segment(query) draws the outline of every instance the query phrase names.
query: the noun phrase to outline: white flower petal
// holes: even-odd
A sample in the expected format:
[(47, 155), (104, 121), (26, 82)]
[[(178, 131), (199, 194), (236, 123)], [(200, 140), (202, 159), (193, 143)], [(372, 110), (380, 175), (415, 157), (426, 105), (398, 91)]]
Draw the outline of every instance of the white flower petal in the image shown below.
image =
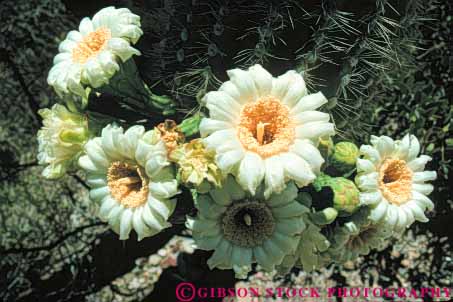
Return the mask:
[(235, 85), (230, 81), (226, 81), (219, 87), (219, 91), (222, 91), (226, 93), (239, 103), (243, 104), (245, 102), (240, 102), (242, 101), (246, 101), (246, 99), (241, 99), (241, 95), (240, 92)]
[(273, 78), (271, 74), (260, 65), (258, 64), (257, 64), (249, 68), (249, 72), (252, 77), (254, 81), (258, 96), (263, 97), (265, 97), (269, 95), (271, 91), (272, 87), (272, 82)]
[(413, 174), (413, 178), (412, 180), (413, 182), (422, 183), (426, 181), (432, 181), (436, 179), (437, 177), (437, 173), (434, 171), (423, 171), (421, 172), (416, 172)]
[(103, 128), (101, 136), (102, 138), (102, 148), (104, 152), (107, 156), (113, 160), (117, 160), (122, 159), (121, 155), (118, 151), (119, 147), (115, 144), (118, 142), (118, 136), (123, 133), (123, 129), (121, 127), (111, 126), (113, 125), (109, 125), (104, 128)]
[(359, 188), (363, 191), (367, 192), (371, 191), (372, 192), (377, 190), (378, 188), (378, 178), (379, 176), (377, 172), (372, 172), (367, 174), (359, 175), (356, 178), (356, 183)]
[(415, 172), (423, 171), (428, 161), (431, 161), (432, 158), (429, 156), (425, 155), (421, 155), (420, 157), (412, 159), (412, 160), (407, 163), (409, 164), (407, 164), (410, 169)]
[(395, 226), (398, 220), (398, 207), (391, 204), (389, 204), (387, 211), (387, 215), (384, 222), (389, 228), (393, 229)]
[(99, 167), (99, 171), (105, 171), (109, 168), (110, 164), (110, 163), (100, 145), (100, 140), (98, 137), (87, 142), (85, 146), (87, 154), (90, 159), (95, 166)]
[(152, 154), (156, 151), (156, 147), (148, 143), (141, 139), (137, 142), (137, 147), (135, 151), (135, 158), (138, 163), (142, 166), (145, 166), (146, 162), (150, 155), (151, 154)]
[(318, 143), (319, 138), (326, 136), (331, 136), (335, 134), (334, 126), (332, 123), (322, 122), (309, 122), (296, 127), (296, 137), (300, 139), (310, 139)]
[(306, 85), (304, 80), (300, 74), (295, 74), (291, 79), (291, 83), (289, 83), (287, 92), (281, 101), (285, 104), (290, 108), (292, 108), (297, 104), (299, 100), (307, 94), (307, 90)]
[(424, 184), (414, 183), (413, 182), (412, 187), (413, 190), (425, 195), (429, 195), (433, 190), (434, 189), (433, 185), (429, 184)]
[(125, 240), (129, 238), (130, 231), (132, 230), (132, 221), (133, 213), (131, 209), (129, 208), (127, 208), (123, 211), (120, 224), (120, 240)]
[(138, 55), (137, 56), (141, 54), (138, 50), (130, 46), (128, 42), (123, 39), (119, 38), (111, 38), (107, 43), (107, 49), (111, 50), (115, 55), (119, 56), (122, 61), (124, 62), (126, 61), (134, 55)]
[(265, 170), (263, 161), (260, 156), (254, 153), (250, 152), (246, 152), (245, 155), (240, 164), (238, 173), (237, 178), (239, 184), (246, 190), (247, 190), (253, 194), (255, 193), (256, 189), (263, 179), (264, 178)]
[(177, 183), (176, 179), (175, 179), (171, 181), (161, 182), (151, 182), (149, 185), (150, 195), (157, 197), (155, 198), (167, 199), (172, 197), (178, 193), (177, 187)]
[(318, 111), (304, 111), (292, 116), (293, 121), (294, 121), (299, 125), (311, 122), (328, 122), (330, 118), (330, 115), (326, 113)]
[(133, 210), (132, 224), (133, 228), (136, 232), (138, 237), (137, 240), (140, 241), (144, 238), (147, 237), (152, 236), (155, 232), (149, 228), (143, 220), (142, 217), (143, 207), (138, 207)]
[(418, 140), (414, 135), (410, 135), (410, 145), (408, 154), (407, 159), (407, 161), (411, 161), (415, 159), (420, 152), (420, 144)]
[(376, 149), (379, 153), (381, 158), (385, 158), (389, 156), (393, 153), (394, 149), (394, 140), (389, 137), (385, 136), (381, 136), (376, 140), (375, 145)]
[(112, 230), (118, 234), (120, 233), (120, 224), (123, 211), (124, 211), (124, 208), (121, 204), (120, 206), (114, 207), (110, 212), (108, 218), (108, 222), (112, 229)]
[(279, 76), (279, 77), (273, 79), (271, 94), (273, 96), (276, 98), (281, 100), (286, 94), (291, 83), (297, 80), (297, 76), (298, 76), (297, 72), (293, 70), (289, 70), (291, 71), (288, 71), (284, 74)]
[(156, 211), (162, 217), (166, 220), (168, 219), (173, 212), (176, 206), (176, 200), (162, 199), (154, 198), (153, 196), (149, 196), (148, 200), (148, 204), (151, 209)]
[(203, 118), (200, 123), (199, 128), (201, 137), (205, 137), (213, 133), (214, 132), (225, 129), (231, 128), (234, 126), (228, 122), (218, 120), (209, 118)]
[(375, 165), (381, 162), (381, 157), (377, 149), (369, 145), (362, 145), (360, 148), (360, 153), (365, 156), (365, 159), (367, 159), (371, 161)]
[(99, 216), (102, 221), (107, 221), (110, 213), (112, 209), (116, 206), (119, 206), (118, 202), (114, 199), (109, 196), (106, 196), (102, 201), (101, 206), (99, 210)]
[(91, 18), (86, 17), (82, 19), (79, 26), (79, 31), (83, 37), (94, 31), (93, 25), (90, 19)]
[(381, 191), (374, 191), (372, 192), (363, 192), (359, 194), (359, 198), (361, 206), (362, 205), (374, 205), (382, 200), (382, 196), (380, 192)]
[(225, 114), (231, 114), (235, 116), (239, 116), (241, 109), (241, 105), (234, 99), (226, 93), (221, 91), (211, 91), (206, 94), (204, 98), (205, 98), (206, 107), (210, 110), (214, 111), (214, 108), (221, 112), (225, 112)]
[(104, 187), (94, 188), (90, 190), (89, 195), (90, 195), (90, 199), (96, 202), (97, 202), (103, 199), (108, 195), (110, 194), (110, 191), (107, 185)]
[(243, 103), (256, 100), (257, 96), (257, 91), (252, 77), (250, 73), (246, 71), (239, 69), (234, 69), (226, 71), (231, 81), (235, 85), (237, 89), (240, 93), (240, 99), (236, 100), (240, 103)]
[(366, 159), (362, 159), (358, 158), (357, 161), (356, 166), (357, 164), (357, 172), (360, 173), (368, 173), (375, 172), (376, 170), (376, 168), (372, 161)]
[(220, 154), (216, 155), (216, 161), (219, 168), (224, 174), (226, 174), (230, 173), (237, 168), (239, 164), (243, 158), (245, 154), (243, 150), (233, 150)]
[(387, 209), (389, 205), (387, 201), (383, 200), (375, 207), (377, 208), (372, 209), (370, 213), (369, 219), (375, 222), (379, 222), (382, 218), (384, 218), (387, 212)]
[(231, 129), (226, 129), (217, 131), (213, 133), (207, 137), (203, 139), (203, 141), (207, 149), (216, 149), (220, 146), (225, 142), (231, 140), (237, 140), (236, 132), (235, 129), (229, 128)]
[(59, 52), (64, 53), (72, 53), (73, 49), (77, 46), (77, 43), (71, 40), (65, 40), (59, 44), (59, 49), (58, 47)]
[(264, 193), (266, 198), (273, 192), (277, 193), (282, 191), (285, 187), (285, 175), (282, 163), (280, 158), (277, 154), (277, 156), (273, 156), (268, 158), (264, 160), (265, 166), (265, 176), (264, 178), (266, 186), (266, 189)]
[(66, 37), (67, 40), (70, 40), (77, 43), (83, 40), (83, 36), (82, 35), (79, 31), (73, 30), (71, 31), (69, 31)]
[[(322, 92), (318, 92), (316, 93), (307, 95), (302, 97), (295, 106), (290, 110), (293, 115), (297, 115), (307, 111), (312, 111), (317, 109), (328, 102), (328, 101)], [(313, 112), (317, 112), (319, 111), (315, 111)]]
[(115, 60), (115, 59), (114, 55), (110, 52), (106, 51), (102, 51), (98, 56), (98, 62), (103, 71), (106, 75), (110, 79), (115, 73), (119, 71), (120, 68), (118, 64)]
[(413, 213), (411, 209), (407, 207), (407, 204), (403, 204), (403, 205), (399, 207), (405, 212), (406, 216), (406, 227), (409, 227), (415, 220), (414, 214)]
[(395, 142), (395, 146), (394, 157), (404, 160), (408, 160), (407, 159), (409, 153), (410, 145), (410, 135), (408, 134), (406, 135), (405, 135), (401, 141), (397, 141)]
[(79, 166), (85, 170), (92, 173), (96, 173), (99, 171), (99, 167), (94, 164), (90, 158), (86, 155), (85, 156), (81, 156), (78, 161)]
[(87, 175), (87, 179), (86, 181), (88, 185), (92, 188), (95, 188), (103, 186), (107, 186), (107, 181), (106, 174), (91, 174)]
[(155, 231), (156, 233), (165, 228), (169, 226), (166, 222), (162, 222), (162, 220), (157, 214), (152, 211), (148, 204), (147, 203), (144, 207), (143, 205), (142, 214), (142, 218), (145, 223), (150, 229)]
[(408, 225), (409, 219), (408, 221), (408, 217), (406, 213), (403, 209), (399, 208), (398, 209), (398, 218), (397, 222), (395, 226), (395, 230), (399, 232), (403, 231)]
[(419, 191), (412, 190), (412, 200), (413, 200), (424, 210), (428, 209), (431, 210), (434, 208), (434, 204), (433, 203), (428, 197), (423, 194), (418, 192)]
[(425, 215), (423, 209), (426, 207), (420, 207), (417, 203), (416, 201), (412, 200), (403, 205), (406, 207), (411, 211), (414, 217), (417, 221), (424, 222), (428, 222), (429, 220)]
[(313, 172), (316, 174), (320, 173), (320, 169), (325, 161), (321, 155), (319, 151), (313, 144), (310, 140), (303, 139), (305, 140), (296, 139), (293, 146), (290, 147), (290, 151), (298, 155), (304, 159), (310, 166)]
[(285, 170), (285, 174), (289, 179), (293, 179), (299, 187), (305, 186), (313, 182), (316, 176), (312, 171), (309, 164), (302, 158), (293, 153), (289, 152), (287, 153), (281, 154), (280, 158)]
[(56, 55), (53, 60), (53, 64), (54, 66), (62, 62), (64, 62), (69, 63), (66, 61), (70, 61), (72, 58), (72, 57), (71, 53), (65, 52), (63, 52)]

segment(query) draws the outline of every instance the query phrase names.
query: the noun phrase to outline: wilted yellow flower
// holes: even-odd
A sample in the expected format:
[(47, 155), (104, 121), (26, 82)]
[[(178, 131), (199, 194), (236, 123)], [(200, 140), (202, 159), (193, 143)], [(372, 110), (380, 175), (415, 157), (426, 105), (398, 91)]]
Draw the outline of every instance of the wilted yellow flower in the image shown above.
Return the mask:
[(210, 151), (206, 150), (201, 139), (195, 139), (183, 145), (171, 153), (170, 159), (178, 163), (179, 167), (178, 173), (181, 181), (187, 185), (196, 187), (200, 191), (206, 191), (210, 189), (210, 184), (219, 187), (223, 178), (220, 170), (215, 163), (215, 151), (211, 150)]
[(82, 151), (83, 146), (89, 138), (87, 119), (82, 115), (68, 111), (66, 107), (56, 103), (51, 109), (46, 108), (39, 111), (39, 113), (43, 119), (43, 126), (37, 133), (39, 147), (38, 154), (38, 162), (43, 165), (47, 165), (42, 174), (45, 178), (54, 179), (61, 177), (75, 162), (80, 155)]
[(177, 125), (175, 121), (168, 119), (164, 121), (166, 122), (161, 123), (156, 127), (161, 136), (161, 139), (164, 141), (167, 148), (168, 154), (170, 154), (177, 148), (179, 144), (183, 143), (185, 138), (183, 133), (179, 130)]

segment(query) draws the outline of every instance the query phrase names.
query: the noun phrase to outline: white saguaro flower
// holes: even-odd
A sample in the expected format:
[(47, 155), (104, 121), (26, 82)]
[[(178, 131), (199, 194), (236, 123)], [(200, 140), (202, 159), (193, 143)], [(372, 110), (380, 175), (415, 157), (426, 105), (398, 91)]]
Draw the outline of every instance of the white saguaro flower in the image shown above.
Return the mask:
[(72, 168), (83, 151), (83, 147), (89, 138), (88, 123), (87, 118), (81, 114), (70, 112), (65, 106), (58, 104), (54, 104), (51, 109), (46, 108), (39, 110), (39, 114), (43, 119), (43, 127), (37, 132), (38, 144), (38, 163), (46, 166), (42, 173), (43, 176), (48, 179), (56, 179), (62, 177), (66, 172)]
[(134, 55), (140, 55), (139, 51), (130, 45), (135, 44), (143, 33), (140, 27), (140, 17), (126, 8), (105, 7), (95, 14), (92, 19), (87, 17), (83, 18), (79, 26), (79, 30), (70, 31), (65, 40), (59, 44), (59, 54), (55, 56), (52, 67), (48, 76), (48, 84), (52, 86), (59, 95), (71, 94), (86, 97), (86, 86), (96, 88), (106, 84), (109, 80), (119, 69), (118, 59), (124, 62)]
[(319, 138), (334, 135), (334, 125), (329, 122), (329, 114), (315, 110), (327, 102), (322, 93), (308, 94), (305, 83), (301, 75), (295, 71), (289, 71), (276, 78), (259, 65), (254, 65), (247, 70), (235, 69), (227, 71), (231, 81), (225, 82), (218, 90), (207, 93), (204, 100), (209, 111), (210, 118), (204, 118), (200, 125), (200, 132), (208, 149), (215, 149), (217, 154), (217, 164), (224, 174), (232, 173), (242, 187), (253, 194), (263, 179), (266, 187), (265, 195), (281, 192), (289, 180), (294, 180), (298, 186), (305, 186), (314, 180), (324, 161), (317, 147)]
[(305, 228), (304, 215), (308, 213), (309, 209), (301, 204), (296, 200), (298, 189), (292, 182), (280, 193), (274, 193), (268, 198), (264, 198), (262, 185), (257, 191), (257, 195), (252, 196), (239, 186), (232, 176), (228, 176), (222, 187), (213, 189), (206, 194), (199, 194), (195, 202), (198, 212), (197, 217), (193, 218), (188, 217), (186, 224), (192, 231), (196, 247), (203, 250), (214, 250), (213, 254), (207, 262), (210, 269), (216, 268), (223, 269), (234, 269), (238, 278), (245, 278), (253, 263), (257, 263), (267, 271), (271, 271), (282, 262), (285, 256), (295, 252), (302, 232)]
[(114, 231), (119, 234), (121, 240), (128, 239), (130, 231), (134, 229), (138, 235), (138, 240), (154, 235), (171, 224), (167, 221), (174, 210), (176, 205), (176, 199), (171, 199), (177, 192), (177, 182), (174, 176), (173, 169), (167, 159), (167, 152), (164, 141), (160, 139), (158, 132), (154, 130), (146, 132), (143, 126), (133, 126), (123, 133), (123, 128), (109, 125), (102, 130), (102, 135), (91, 140), (85, 145), (86, 155), (79, 158), (79, 164), (87, 173), (87, 181), (91, 188), (90, 197), (93, 201), (100, 202), (99, 216), (103, 221), (107, 221)]
[(365, 205), (370, 205), (372, 209), (370, 219), (376, 222), (383, 221), (396, 231), (401, 231), (412, 224), (415, 220), (423, 222), (429, 221), (423, 212), (427, 209), (433, 209), (434, 205), (430, 199), (426, 196), (432, 192), (433, 186), (424, 182), (436, 179), (436, 171), (424, 171), (425, 165), (431, 158), (425, 154), (417, 157), (420, 151), (420, 143), (414, 135), (407, 135), (400, 141), (396, 141), (386, 136), (377, 137), (372, 135), (371, 144), (361, 146), (360, 151), (363, 157), (357, 161), (357, 172), (356, 183), (360, 191), (360, 202)]

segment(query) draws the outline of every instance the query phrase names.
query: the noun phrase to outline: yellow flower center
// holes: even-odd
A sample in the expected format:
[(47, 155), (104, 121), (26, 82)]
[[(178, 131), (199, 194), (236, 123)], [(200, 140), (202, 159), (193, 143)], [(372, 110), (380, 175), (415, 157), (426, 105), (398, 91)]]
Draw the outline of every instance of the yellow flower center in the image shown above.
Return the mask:
[(237, 129), (238, 138), (244, 148), (258, 154), (262, 157), (266, 158), (284, 152), (288, 151), (290, 146), (293, 142), (295, 137), (295, 125), (290, 119), (288, 107), (283, 104), (277, 99), (273, 97), (262, 97), (255, 102), (244, 105), (240, 115), (240, 122)]
[(412, 182), (413, 172), (410, 170), (405, 161), (397, 159), (386, 159), (382, 164), (379, 170), (379, 187), (384, 197), (390, 202), (394, 204), (399, 205), (403, 204), (410, 200), (411, 196)]
[(107, 175), (108, 185), (110, 192), (114, 199), (127, 208), (134, 208), (142, 205), (147, 202), (149, 192), (148, 185), (148, 179), (143, 169), (135, 165), (122, 162), (113, 162), (109, 167)]
[(83, 40), (79, 42), (72, 52), (72, 58), (74, 62), (83, 64), (91, 57), (96, 55), (102, 51), (105, 47), (108, 41), (111, 37), (111, 33), (109, 29), (104, 27), (102, 27), (92, 32), (83, 38)]

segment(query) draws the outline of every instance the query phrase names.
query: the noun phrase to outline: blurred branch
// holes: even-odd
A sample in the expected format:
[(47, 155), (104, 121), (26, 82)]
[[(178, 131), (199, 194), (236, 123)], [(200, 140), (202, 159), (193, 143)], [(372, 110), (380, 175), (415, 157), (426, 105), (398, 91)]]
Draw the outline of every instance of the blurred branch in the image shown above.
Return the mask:
[(133, 269), (137, 258), (148, 256), (155, 253), (175, 235), (179, 234), (184, 228), (183, 226), (176, 226), (167, 229), (155, 236), (144, 239), (138, 243), (135, 233), (131, 233), (131, 238), (125, 241), (118, 240), (118, 235), (110, 231), (107, 231), (101, 234), (93, 241), (92, 246), (89, 252), (78, 259), (77, 270), (73, 270), (73, 263), (66, 264), (49, 278), (42, 279), (39, 273), (39, 268), (35, 267), (24, 273), (32, 283), (31, 291), (19, 297), (16, 301), (31, 301), (36, 300), (43, 301), (81, 301), (89, 294), (95, 292), (108, 285), (117, 278)]
[(15, 62), (11, 58), (10, 52), (5, 48), (0, 48), (0, 61), (6, 62), (8, 66), (12, 69), (14, 74), (18, 81), (24, 93), (26, 94), (29, 107), (32, 113), (32, 117), (35, 123), (39, 126), (41, 126), (41, 119), (38, 113), (38, 111), (40, 108), (38, 101), (34, 97), (32, 93), (30, 92), (29, 87), (26, 82), (25, 79), (21, 73), (19, 68)]
[(50, 250), (56, 247), (62, 243), (69, 238), (83, 231), (83, 230), (97, 226), (103, 225), (106, 223), (100, 222), (99, 221), (94, 223), (82, 226), (76, 228), (72, 231), (64, 235), (57, 240), (52, 243), (47, 245), (29, 248), (14, 248), (8, 249), (4, 251), (0, 251), (0, 255), (5, 256), (5, 255), (14, 254), (18, 254), (25, 253), (42, 251), (46, 250)]
[(71, 174), (72, 177), (81, 185), (85, 188), (89, 190), (90, 188), (85, 181), (76, 174)]

